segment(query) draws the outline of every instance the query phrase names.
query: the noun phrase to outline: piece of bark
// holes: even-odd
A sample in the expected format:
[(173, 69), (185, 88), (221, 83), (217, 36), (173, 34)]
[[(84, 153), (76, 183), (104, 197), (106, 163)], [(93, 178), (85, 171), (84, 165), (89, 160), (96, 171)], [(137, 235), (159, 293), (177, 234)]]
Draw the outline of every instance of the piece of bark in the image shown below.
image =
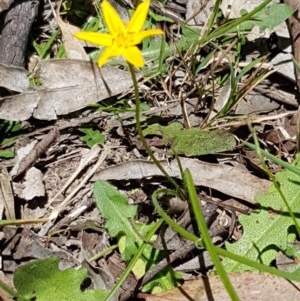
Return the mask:
[[(292, 47), (294, 58), (296, 62), (296, 63), (300, 65), (300, 1), (298, 0), (283, 0), (283, 2), (291, 7), (295, 10), (294, 14), (288, 19), (288, 27), (289, 29), (292, 42)], [(300, 72), (295, 67), (295, 75), (297, 88), (300, 93)]]
[(33, 23), (37, 15), (40, 1), (38, 0), (18, 0), (13, 3), (8, 11), (3, 14), (3, 27), (1, 31), (0, 46), (0, 63), (10, 66), (25, 67), (25, 54), (28, 42), (29, 34)]
[[(283, 0), (283, 2), (291, 7), (295, 10), (294, 14), (289, 18), (287, 22), (292, 42), (292, 49), (295, 62), (297, 64), (300, 66), (300, 1), (298, 0)], [(300, 72), (296, 65), (294, 69), (295, 71), (296, 86), (299, 93), (297, 99), (299, 105), (300, 101)], [(296, 137), (297, 145), (297, 152), (299, 152), (300, 146), (300, 108), (298, 108), (297, 126), (297, 139)]]
[(45, 153), (48, 148), (54, 140), (58, 137), (59, 133), (58, 129), (55, 126), (52, 131), (49, 132), (47, 136), (37, 143), (27, 156), (19, 162), (16, 165), (11, 172), (11, 175), (13, 179), (18, 178), (16, 177), (20, 176), (36, 162), (40, 157), (43, 153)]
[(4, 208), (5, 210), (5, 214), (7, 219), (9, 220), (13, 220), (17, 217), (15, 215), (15, 211), (14, 206), (15, 208), (14, 196), (12, 190), (11, 183), (11, 179), (5, 167), (0, 167), (0, 215), (0, 219), (4, 218), (3, 217), (2, 213)]

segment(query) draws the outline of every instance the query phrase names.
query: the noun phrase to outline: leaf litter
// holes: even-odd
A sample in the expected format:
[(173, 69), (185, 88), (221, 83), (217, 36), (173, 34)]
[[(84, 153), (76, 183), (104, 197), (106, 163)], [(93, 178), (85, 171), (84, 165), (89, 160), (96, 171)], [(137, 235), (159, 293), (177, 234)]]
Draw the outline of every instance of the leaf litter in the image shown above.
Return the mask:
[[(131, 81), (127, 71), (114, 67), (105, 67), (100, 70), (93, 63), (70, 59), (58, 60), (50, 59), (40, 62), (33, 75), (39, 86), (31, 87), (26, 71), (3, 67), (9, 78), (0, 77), (0, 86), (18, 93), (1, 98), (0, 118), (18, 121), (26, 121), (25, 143), (19, 139), (15, 148), (20, 149), (30, 141), (40, 141), (49, 134), (54, 121), (60, 133), (49, 143), (39, 155), (29, 160), (22, 173), (14, 179), (14, 184), (26, 184), (30, 176), (29, 167), (33, 165), (44, 173), (42, 179), (46, 189), (46, 196), (39, 192), (32, 196), (25, 191), (14, 199), (9, 198), (4, 208), (4, 219), (10, 216), (6, 208), (15, 207), (18, 219), (41, 221), (41, 217), (51, 217), (51, 221), (41, 226), (18, 225), (18, 234), (13, 227), (4, 227), (1, 234), (5, 243), (3, 254), (3, 272), (8, 275), (14, 272), (15, 287), (22, 296), (37, 297), (47, 300), (47, 287), (38, 288), (43, 282), (33, 283), (38, 289), (35, 293), (21, 283), (28, 273), (38, 276), (43, 266), (49, 280), (55, 273), (53, 285), (57, 286), (60, 278), (65, 287), (78, 292), (78, 301), (85, 294), (87, 301), (97, 295), (97, 278), (104, 283), (100, 288), (109, 291), (141, 244), (158, 218), (151, 204), (151, 194), (155, 189), (169, 186), (155, 165), (148, 161), (136, 135), (131, 90)], [(215, 120), (209, 117), (216, 116), (224, 107), (224, 102), (220, 107), (210, 99), (221, 101), (222, 92), (210, 82), (211, 70), (201, 67), (203, 74), (190, 76), (186, 68), (177, 61), (190, 44), (185, 42), (178, 47), (168, 47), (167, 69), (180, 70), (140, 84), (141, 94), (145, 103), (151, 104), (153, 108), (146, 107), (142, 114), (144, 133), (148, 134), (147, 141), (172, 177), (180, 181), (180, 170), (171, 150), (181, 155), (179, 159), (184, 168), (190, 168), (205, 212), (212, 202), (217, 209), (212, 210), (210, 226), (215, 240), (223, 244), (228, 239), (240, 241), (225, 245), (235, 250), (244, 244), (252, 224), (251, 219), (256, 219), (257, 210), (248, 216), (239, 213), (241, 203), (248, 208), (255, 209), (255, 199), (262, 205), (269, 198), (273, 200), (274, 195), (255, 197), (267, 192), (271, 185), (255, 161), (249, 164), (247, 149), (239, 143), (239, 138), (249, 138), (248, 130), (242, 124), (226, 128), (226, 119)], [(184, 279), (190, 279), (197, 266), (186, 266), (176, 277), (159, 266), (163, 262), (162, 253), (156, 250), (154, 240), (143, 253), (144, 263), (138, 262), (133, 271), (135, 277), (150, 279), (154, 268), (158, 266), (158, 275), (148, 287), (140, 288), (141, 296), (151, 299), (154, 295), (143, 295), (145, 291), (154, 292), (177, 285)], [(260, 138), (264, 139), (266, 134), (282, 132), (293, 124), (290, 115), (279, 115), (290, 111), (289, 106), (277, 99), (277, 106), (266, 106), (262, 113), (275, 119), (253, 123)], [(100, 128), (103, 135), (105, 148), (97, 151), (98, 155), (106, 152), (99, 171), (93, 170), (98, 161), (96, 157), (90, 156), (79, 129), (83, 125), (90, 127), (89, 133), (96, 133)], [(273, 134), (268, 136), (268, 149), (277, 155), (290, 161), (295, 147), (295, 142), (291, 136), (283, 139)], [(287, 236), (288, 223), (282, 228), (266, 235), (274, 239), (259, 248), (264, 249), (273, 244), (284, 251), (293, 235)], [(164, 203), (167, 209), (183, 226), (193, 223), (178, 201), (171, 199)], [(184, 241), (176, 242), (174, 237), (173, 250), (165, 250), (181, 266), (188, 261), (189, 252), (177, 255), (178, 250), (190, 250)], [(78, 271), (68, 268), (75, 267), (117, 243), (118, 247), (102, 259), (95, 259)], [(138, 282), (130, 276), (119, 291), (120, 299), (130, 296)], [(93, 276), (93, 290), (89, 293), (80, 289), (87, 271)], [(224, 61), (218, 59), (219, 66), (212, 60), (204, 66), (210, 66), (218, 75), (222, 75)], [(281, 92), (280, 81), (273, 78), (271, 82), (262, 82), (267, 87)], [(154, 54), (158, 48), (154, 44), (146, 48), (148, 57), (155, 64)], [(28, 264), (28, 258), (41, 259), (58, 255), (60, 260), (49, 258), (39, 263), (34, 261), (22, 268), (19, 264)], [(15, 159), (1, 161), (10, 171), (18, 166)], [(293, 177), (281, 178), (281, 186), (294, 186), (290, 190), (296, 189), (297, 183), (288, 182)], [(259, 107), (253, 107), (249, 97), (246, 114), (257, 114)], [(199, 283), (185, 282), (198, 286), (185, 288), (189, 294), (202, 290)], [(63, 36), (72, 42), (68, 27), (60, 22)], [(213, 121), (213, 129), (223, 126), (223, 132), (205, 128), (206, 120)], [(212, 264), (209, 260), (197, 267), (197, 272), (205, 271)], [(187, 11), (175, 9), (173, 18), (182, 18)], [(169, 133), (167, 128), (177, 123), (186, 126)], [(125, 112), (118, 115), (108, 111), (117, 105)], [(126, 219), (118, 210), (122, 208), (133, 211)], [(216, 143), (203, 151), (202, 146), (209, 147), (205, 141), (213, 137)], [(96, 102), (104, 112), (94, 112), (90, 105)], [(241, 273), (237, 278), (249, 279), (253, 274)], [(211, 10), (207, 9), (199, 20), (206, 20)], [(120, 106), (118, 102), (123, 96), (128, 106)], [(272, 291), (274, 284), (271, 280), (262, 291), (268, 288)], [(274, 252), (265, 260), (267, 264), (275, 258)], [(246, 280), (239, 287), (248, 292), (252, 289), (244, 285)], [(193, 16), (193, 7), (187, 5), (188, 15)], [(66, 43), (67, 51), (79, 45)], [(221, 299), (225, 300), (224, 288), (219, 288)], [(156, 13), (163, 14), (168, 11), (156, 7)], [(280, 242), (274, 242), (280, 230), (282, 235)], [(279, 223), (270, 210), (265, 212)], [(254, 282), (253, 286), (257, 289), (262, 281)], [(94, 271), (100, 268), (104, 272), (103, 276)], [(171, 291), (160, 298), (171, 298)], [(82, 166), (85, 157), (89, 157), (88, 163)], [(109, 192), (113, 192), (115, 201), (111, 200)], [(199, 136), (195, 145), (194, 134)], [(261, 101), (271, 100), (269, 95)], [(58, 264), (62, 264), (62, 270), (58, 269)], [(94, 198), (91, 194), (94, 185)], [(205, 256), (200, 249), (198, 254)], [(96, 296), (102, 300), (104, 295)], [(58, 294), (57, 299), (61, 299), (62, 295)], [(182, 294), (175, 299), (181, 300)], [(240, 223), (236, 223), (236, 215)], [(192, 128), (185, 127), (192, 124)]]
[[(66, 115), (109, 97), (125, 92), (131, 86), (131, 80), (128, 73), (119, 69), (105, 67), (99, 70), (96, 64), (93, 64), (87, 61), (75, 60), (51, 60), (41, 61), (37, 68), (36, 78), (41, 82), (41, 86), (37, 87), (35, 91), (22, 93), (12, 96), (5, 97), (0, 100), (1, 107), (0, 118), (5, 119), (19, 121), (27, 120), (31, 117), (43, 120), (51, 120), (56, 119), (60, 115)], [(12, 103), (17, 110), (11, 111)]]

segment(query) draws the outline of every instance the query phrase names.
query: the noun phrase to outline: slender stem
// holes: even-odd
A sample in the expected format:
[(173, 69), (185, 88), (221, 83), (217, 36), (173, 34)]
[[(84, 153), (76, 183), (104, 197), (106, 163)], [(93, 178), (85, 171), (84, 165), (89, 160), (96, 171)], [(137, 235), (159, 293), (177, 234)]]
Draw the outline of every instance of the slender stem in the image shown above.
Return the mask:
[[(104, 300), (105, 301), (109, 301), (125, 281), (127, 277), (128, 277), (138, 260), (142, 255), (145, 249), (148, 244), (144, 241), (139, 247), (137, 251), (134, 256), (128, 264), (125, 271), (124, 272), (112, 289), (109, 293)], [(162, 220), (164, 219), (161, 219), (154, 223), (153, 227), (146, 236), (145, 241), (150, 241), (152, 237), (156, 232), (162, 225), (164, 221)]]
[[(228, 267), (229, 270), (233, 272), (237, 265), (240, 264), (247, 265), (257, 270), (274, 275), (285, 278), (292, 281), (296, 281), (300, 282), (300, 277), (297, 273), (293, 273), (287, 272), (271, 267), (265, 265), (228, 251), (222, 248), (215, 246), (218, 255), (231, 259), (237, 262), (234, 268)], [(158, 213), (166, 223), (178, 233), (188, 240), (194, 242), (199, 248), (204, 246), (202, 239), (196, 236), (196, 235), (177, 224), (163, 209), (159, 204), (158, 200), (159, 196), (164, 194), (169, 195), (175, 195), (174, 191), (165, 189), (161, 189), (154, 192), (152, 196), (152, 200), (156, 209)]]
[(187, 168), (184, 172), (184, 182), (186, 186), (191, 204), (193, 213), (198, 226), (199, 233), (201, 233), (201, 237), (204, 245), (210, 256), (214, 264), (214, 266), (218, 273), (232, 301), (238, 301), (240, 300), (225, 270), (225, 269), (220, 260), (217, 253), (216, 248), (213, 243), (209, 234), (208, 230), (199, 202), (196, 190), (190, 171)]
[(147, 153), (155, 164), (166, 178), (168, 179), (170, 183), (172, 183), (177, 190), (179, 189), (179, 186), (174, 179), (172, 179), (158, 160), (154, 155), (152, 151), (148, 145), (143, 133), (141, 126), (140, 119), (140, 100), (139, 93), (138, 84), (134, 68), (130, 63), (128, 63), (129, 67), (129, 70), (133, 81), (133, 85), (135, 94), (135, 106), (136, 104), (135, 112), (136, 126), (138, 134), (143, 145)]
[(118, 247), (118, 245), (116, 244), (114, 245), (113, 245), (107, 248), (101, 252), (92, 257), (90, 257), (87, 261), (90, 263), (97, 260), (105, 255), (109, 253)]

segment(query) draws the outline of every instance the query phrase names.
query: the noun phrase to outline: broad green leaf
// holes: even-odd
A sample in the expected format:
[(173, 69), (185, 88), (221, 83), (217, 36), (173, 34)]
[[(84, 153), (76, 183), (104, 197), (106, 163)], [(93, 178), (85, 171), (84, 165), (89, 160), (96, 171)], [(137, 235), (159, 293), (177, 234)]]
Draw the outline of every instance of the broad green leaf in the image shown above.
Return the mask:
[(12, 146), (10, 149), (6, 150), (1, 150), (0, 153), (0, 158), (7, 158), (5, 159), (13, 158), (14, 156), (14, 149)]
[(239, 27), (241, 31), (251, 31), (254, 26), (258, 26), (261, 30), (269, 29), (273, 29), (277, 26), (282, 23), (293, 14), (293, 10), (289, 5), (275, 3), (268, 6), (267, 6), (259, 12), (253, 16), (252, 20), (247, 21), (241, 24)]
[[(255, 198), (260, 206), (259, 210), (252, 212), (251, 215), (242, 215), (238, 218), (243, 227), (243, 236), (238, 242), (231, 244), (227, 243), (226, 246), (228, 251), (244, 256), (249, 259), (268, 265), (274, 260), (279, 250), (288, 250), (288, 243), (295, 239), (295, 234), (289, 230), (293, 226), (293, 222), (287, 210), (279, 193), (273, 184), (266, 195), (260, 195)], [(285, 170), (276, 174), (275, 178), (278, 183), (283, 194), (287, 200), (291, 209), (294, 213), (297, 220), (300, 222), (300, 208), (299, 204), (300, 196), (300, 176), (289, 170)], [(226, 267), (227, 271), (238, 271), (249, 270), (250, 268), (233, 261), (226, 259), (223, 262)], [(299, 154), (292, 165), (298, 168), (300, 167), (300, 157)]]
[(55, 257), (34, 261), (17, 269), (14, 275), (14, 284), (17, 291), (17, 295), (24, 299), (40, 301), (51, 301), (55, 300), (74, 301), (102, 301), (108, 294), (108, 292), (101, 290), (90, 290), (82, 291), (81, 286), (83, 282), (87, 277), (87, 273), (85, 269), (73, 269), (59, 270), (58, 265), (59, 260)]
[(12, 142), (16, 140), (20, 134), (21, 133), (22, 125), (20, 122), (16, 122), (5, 120), (4, 120), (0, 122), (0, 145), (4, 145)]
[[(120, 251), (124, 260), (129, 261), (134, 255), (143, 241), (136, 233), (137, 231), (141, 237), (146, 237), (149, 232), (156, 226), (156, 223), (152, 223), (147, 225), (133, 221), (132, 218), (137, 214), (137, 206), (129, 205), (127, 198), (123, 195), (112, 185), (105, 181), (97, 181), (94, 186), (94, 195), (97, 207), (105, 219), (106, 223), (105, 226), (112, 237), (117, 237)], [(144, 252), (137, 262), (133, 269), (135, 276), (139, 279), (153, 266), (161, 259), (161, 252), (153, 248), (151, 244), (148, 244), (145, 248)], [(160, 286), (160, 288), (163, 292), (167, 288), (173, 288), (176, 282), (179, 278), (179, 274), (175, 276), (171, 273), (163, 272), (150, 286), (151, 288)], [(164, 281), (159, 284), (159, 277), (162, 276)], [(131, 224), (129, 221), (131, 219)]]
[(93, 189), (94, 191), (94, 196), (97, 207), (106, 221), (105, 226), (111, 236), (124, 239), (124, 234), (126, 239), (125, 244), (124, 252), (122, 252), (123, 259), (126, 261), (130, 260), (137, 250), (142, 241), (134, 231), (129, 221), (131, 219), (137, 214), (137, 206), (128, 204), (127, 197), (123, 195), (113, 186), (107, 182), (101, 180), (96, 182)]
[(167, 291), (174, 288), (179, 286), (182, 279), (182, 274), (178, 272), (174, 272), (170, 267), (168, 268), (154, 276), (148, 283), (143, 286), (142, 291), (145, 292), (150, 292), (154, 294), (162, 292)]
[(81, 138), (81, 139), (86, 143), (88, 147), (92, 148), (95, 144), (102, 144), (105, 142), (105, 138), (103, 134), (99, 131), (98, 130), (94, 130), (91, 128), (80, 128), (79, 130), (86, 135)]
[(183, 154), (186, 156), (196, 156), (209, 154), (221, 152), (230, 150), (234, 148), (236, 144), (234, 136), (224, 131), (210, 131), (202, 130), (198, 128), (182, 129), (182, 125), (176, 122), (166, 126), (162, 126), (158, 124), (151, 125), (143, 131), (144, 135), (157, 135), (162, 136), (161, 145), (166, 145), (164, 144), (170, 143), (172, 148), (176, 154), (180, 155)]

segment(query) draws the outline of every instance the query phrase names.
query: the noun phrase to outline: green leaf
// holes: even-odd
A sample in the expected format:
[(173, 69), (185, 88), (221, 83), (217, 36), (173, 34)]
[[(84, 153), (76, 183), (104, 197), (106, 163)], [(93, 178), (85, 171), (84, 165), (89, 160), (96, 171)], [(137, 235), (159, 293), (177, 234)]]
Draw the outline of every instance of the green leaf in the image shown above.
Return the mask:
[(7, 158), (5, 159), (13, 158), (14, 156), (14, 148), (12, 147), (8, 150), (1, 150), (0, 153), (0, 158)]
[(129, 219), (134, 217), (137, 213), (137, 206), (129, 205), (128, 202), (127, 197), (123, 195), (113, 186), (107, 182), (99, 180), (95, 183), (93, 188), (96, 204), (103, 217), (106, 221), (105, 227), (106, 227), (110, 235), (113, 237), (122, 238), (125, 234), (125, 247), (124, 252), (122, 252), (123, 259), (126, 261), (130, 260), (137, 250), (142, 241), (134, 231), (129, 221)]
[(295, 68), (297, 71), (298, 72), (300, 72), (300, 65), (294, 58), (293, 56), (292, 60), (293, 58), (293, 61)]
[(104, 135), (97, 130), (94, 130), (90, 128), (80, 128), (79, 130), (86, 135), (81, 138), (85, 143), (86, 143), (88, 147), (92, 148), (95, 144), (102, 144), (105, 142), (105, 138)]
[(152, 19), (153, 18), (154, 21), (159, 22), (166, 22), (173, 23), (175, 22), (171, 19), (165, 16), (160, 15), (155, 13), (151, 11), (149, 11), (149, 15)]
[[(140, 237), (146, 237), (149, 232), (153, 230), (153, 227), (156, 227), (156, 223), (152, 223), (148, 225), (134, 221), (132, 218), (137, 214), (137, 206), (129, 205), (128, 202), (127, 197), (123, 195), (112, 185), (105, 181), (97, 181), (94, 186), (94, 195), (97, 207), (106, 221), (105, 226), (112, 237), (117, 237), (120, 252), (125, 261), (129, 261), (135, 254), (143, 241)], [(158, 256), (158, 253), (154, 256), (155, 249), (151, 245), (147, 245), (140, 260), (136, 266), (134, 272), (138, 278), (144, 275), (145, 270), (150, 268)], [(148, 255), (152, 254), (151, 261)], [(131, 224), (129, 220), (129, 219), (131, 219)]]
[[(243, 236), (238, 242), (231, 244), (227, 243), (226, 246), (228, 251), (244, 256), (249, 259), (268, 265), (274, 260), (279, 250), (285, 251), (288, 247), (288, 243), (294, 240), (296, 235), (289, 230), (293, 223), (278, 191), (273, 184), (270, 188), (268, 194), (256, 196), (256, 199), (260, 206), (260, 209), (250, 215), (243, 215), (238, 219), (243, 226)], [(283, 194), (288, 201), (291, 208), (298, 222), (300, 222), (300, 208), (299, 204), (300, 194), (299, 186), (300, 182), (300, 176), (289, 170), (285, 170), (276, 174), (275, 178), (278, 183)], [(227, 271), (237, 271), (250, 270), (251, 268), (242, 265), (226, 258), (223, 262), (226, 267)], [(300, 162), (299, 154), (292, 165), (299, 168)]]
[(231, 150), (235, 147), (236, 143), (234, 136), (224, 131), (210, 131), (202, 130), (198, 128), (182, 129), (182, 124), (175, 122), (167, 126), (162, 126), (158, 124), (153, 124), (143, 131), (144, 135), (156, 135), (163, 136), (160, 144), (163, 145), (170, 143), (175, 153), (179, 155), (183, 154), (186, 156), (195, 156), (215, 153), (225, 151)]
[(266, 7), (257, 13), (253, 16), (252, 20), (246, 21), (242, 23), (239, 27), (240, 30), (245, 31), (251, 31), (254, 26), (258, 26), (261, 30), (269, 29), (273, 29), (277, 26), (282, 23), (293, 14), (293, 10), (290, 6), (283, 4), (274, 3)]
[(151, 61), (157, 59), (158, 59), (160, 51), (161, 45), (161, 43), (165, 43), (163, 57), (164, 58), (172, 56), (179, 52), (185, 51), (191, 47), (191, 45), (195, 43), (195, 42), (200, 38), (195, 36), (194, 34), (192, 38), (187, 38), (184, 36), (176, 43), (170, 45), (164, 41), (155, 41), (157, 40), (152, 41), (148, 48), (142, 50), (142, 54), (146, 61)]
[(66, 58), (67, 58), (66, 48), (65, 50), (64, 44), (60, 44), (59, 46), (56, 54), (55, 57), (59, 59)]
[(0, 122), (0, 145), (4, 145), (12, 142), (16, 140), (20, 134), (22, 126), (23, 125), (19, 122), (16, 122), (4, 120)]
[(17, 269), (14, 275), (14, 284), (17, 291), (17, 295), (24, 299), (40, 301), (51, 301), (55, 300), (74, 301), (102, 301), (108, 294), (108, 292), (101, 290), (90, 290), (82, 291), (80, 287), (85, 279), (87, 278), (87, 274), (86, 270), (81, 268), (76, 270), (72, 268), (64, 270), (58, 270), (59, 259), (55, 257), (34, 261)]
[(40, 59), (46, 59), (50, 53), (51, 52), (51, 48), (58, 35), (59, 31), (55, 31), (46, 43), (43, 43), (39, 44), (34, 41), (33, 42), (33, 46), (37, 53)]
[(146, 284), (143, 286), (142, 291), (145, 292), (150, 292), (154, 294), (167, 291), (179, 286), (181, 282), (182, 278), (182, 274), (179, 272), (175, 272), (169, 267), (157, 274)]

